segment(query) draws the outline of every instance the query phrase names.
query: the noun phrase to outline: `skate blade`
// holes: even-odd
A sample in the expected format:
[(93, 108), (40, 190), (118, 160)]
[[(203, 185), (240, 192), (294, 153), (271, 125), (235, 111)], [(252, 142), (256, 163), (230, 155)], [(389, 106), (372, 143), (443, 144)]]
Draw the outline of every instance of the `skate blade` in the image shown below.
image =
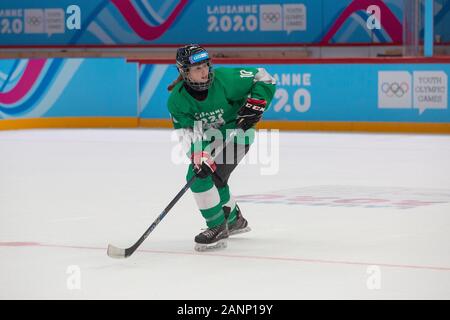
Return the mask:
[(222, 249), (227, 247), (227, 242), (224, 240), (219, 240), (218, 242), (210, 244), (204, 244), (196, 243), (195, 247), (195, 251), (201, 252), (218, 249)]
[(246, 228), (236, 230), (229, 232), (229, 236), (234, 235), (235, 235), (248, 232), (252, 230), (251, 229), (250, 227), (244, 227)]

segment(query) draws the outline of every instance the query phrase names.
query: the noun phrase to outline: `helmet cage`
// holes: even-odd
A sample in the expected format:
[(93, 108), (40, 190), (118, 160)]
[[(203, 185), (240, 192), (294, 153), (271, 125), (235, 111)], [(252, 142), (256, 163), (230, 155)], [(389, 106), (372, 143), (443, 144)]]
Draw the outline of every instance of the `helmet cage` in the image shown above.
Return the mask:
[[(197, 45), (189, 45), (179, 49), (178, 48), (176, 62), (177, 60), (177, 67), (183, 79), (188, 86), (197, 91), (203, 91), (209, 89), (213, 81), (214, 77), (213, 69), (212, 64), (207, 51), (201, 47)], [(190, 79), (189, 75), (190, 69), (194, 66), (200, 65), (206, 63), (209, 69), (208, 74), (208, 80), (204, 82), (196, 82)]]

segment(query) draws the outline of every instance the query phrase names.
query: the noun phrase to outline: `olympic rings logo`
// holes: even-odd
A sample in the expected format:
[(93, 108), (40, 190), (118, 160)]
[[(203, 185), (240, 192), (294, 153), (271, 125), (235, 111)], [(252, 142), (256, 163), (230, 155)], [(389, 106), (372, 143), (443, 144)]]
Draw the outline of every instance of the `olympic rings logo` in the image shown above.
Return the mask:
[(269, 13), (264, 12), (263, 14), (263, 18), (265, 22), (276, 23), (280, 18), (280, 13), (269, 12)]
[(41, 24), (42, 20), (42, 18), (37, 16), (29, 16), (28, 18), (27, 16), (26, 23), (29, 25), (35, 25), (33, 26)]
[(403, 97), (409, 90), (409, 85), (405, 82), (398, 83), (396, 82), (390, 83), (384, 82), (381, 86), (381, 91), (389, 97)]

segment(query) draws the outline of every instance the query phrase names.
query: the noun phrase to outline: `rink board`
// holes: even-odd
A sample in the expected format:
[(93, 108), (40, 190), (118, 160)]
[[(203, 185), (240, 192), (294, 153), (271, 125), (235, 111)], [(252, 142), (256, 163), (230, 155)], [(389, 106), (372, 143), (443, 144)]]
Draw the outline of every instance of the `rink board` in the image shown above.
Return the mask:
[(0, 121), (18, 119), (77, 118), (81, 117), (102, 118), (116, 117), (121, 118), (134, 118), (138, 117), (137, 102), (137, 65), (126, 63), (125, 59), (57, 59), (22, 59), (0, 60), (0, 117)]
[[(265, 68), (277, 81), (277, 89), (270, 107), (265, 113), (261, 127), (294, 130), (314, 130), (412, 132), (450, 132), (450, 116), (448, 102), (450, 63), (385, 63), (381, 64), (367, 63), (334, 63), (322, 64), (318, 62), (305, 64), (259, 64), (253, 66)], [(43, 127), (171, 127), (170, 117), (166, 104), (169, 94), (167, 87), (178, 75), (173, 64), (151, 64), (131, 63), (121, 59), (14, 59), (0, 61), (0, 129)], [(240, 67), (240, 65), (226, 65), (216, 64), (215, 67)]]

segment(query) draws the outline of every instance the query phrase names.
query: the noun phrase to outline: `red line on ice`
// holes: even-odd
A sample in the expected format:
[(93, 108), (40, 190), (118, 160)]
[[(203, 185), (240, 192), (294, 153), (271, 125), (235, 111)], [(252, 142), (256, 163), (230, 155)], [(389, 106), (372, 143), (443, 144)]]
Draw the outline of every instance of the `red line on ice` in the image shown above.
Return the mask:
[[(170, 251), (151, 250), (147, 249), (141, 249), (136, 252), (159, 254), (186, 255), (201, 256), (208, 256), (230, 258), (232, 258), (266, 260), (278, 261), (301, 262), (308, 263), (331, 264), (365, 266), (373, 266), (373, 265), (381, 267), (414, 269), (420, 269), (438, 271), (450, 271), (450, 267), (431, 266), (421, 265), (414, 265), (396, 264), (372, 262), (362, 262), (354, 261), (336, 260), (314, 259), (290, 257), (255, 256), (247, 255), (224, 254), (215, 252), (200, 253), (196, 252)], [(30, 246), (39, 247), (62, 248), (96, 250), (104, 250), (106, 256), (106, 247), (77, 246), (67, 245), (43, 244), (36, 242), (0, 242), (0, 247), (26, 247)]]

